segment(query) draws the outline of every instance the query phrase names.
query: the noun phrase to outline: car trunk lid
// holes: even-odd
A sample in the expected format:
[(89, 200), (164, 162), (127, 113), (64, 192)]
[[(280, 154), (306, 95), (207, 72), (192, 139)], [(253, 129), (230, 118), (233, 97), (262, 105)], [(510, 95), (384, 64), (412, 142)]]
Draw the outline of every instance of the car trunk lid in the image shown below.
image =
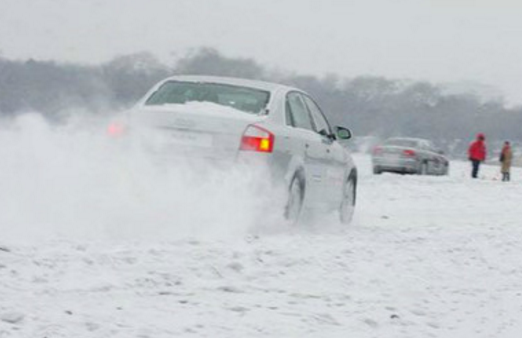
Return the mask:
[(240, 144), (241, 137), (248, 125), (261, 121), (266, 117), (240, 111), (233, 108), (206, 102), (191, 102), (181, 105), (145, 106), (133, 112), (131, 124), (134, 134), (139, 135), (140, 139), (146, 147), (154, 152), (166, 155), (181, 155), (194, 156), (215, 159), (229, 160), (235, 158)]

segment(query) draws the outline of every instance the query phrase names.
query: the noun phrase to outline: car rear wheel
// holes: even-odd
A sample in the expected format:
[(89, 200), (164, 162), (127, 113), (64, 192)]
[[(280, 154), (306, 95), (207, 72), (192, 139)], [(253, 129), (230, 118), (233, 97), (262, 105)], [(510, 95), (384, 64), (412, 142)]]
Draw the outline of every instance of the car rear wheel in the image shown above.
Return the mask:
[(305, 188), (304, 179), (301, 174), (296, 174), (292, 180), (289, 189), (288, 199), (287, 204), (285, 208), (285, 218), (293, 224), (298, 222), (302, 207), (303, 204)]
[(421, 175), (427, 175), (428, 173), (428, 163), (426, 162), (422, 162), (419, 169), (418, 174)]
[(444, 169), (443, 175), (449, 175), (449, 165), (447, 164), (445, 164)]
[(382, 171), (381, 170), (378, 166), (374, 166), (373, 169), (373, 173), (379, 175), (377, 174), (381, 174)]
[(340, 208), (340, 220), (342, 224), (349, 224), (352, 220), (355, 209), (356, 197), (356, 178), (354, 174), (351, 174), (344, 184), (343, 193), (343, 197)]

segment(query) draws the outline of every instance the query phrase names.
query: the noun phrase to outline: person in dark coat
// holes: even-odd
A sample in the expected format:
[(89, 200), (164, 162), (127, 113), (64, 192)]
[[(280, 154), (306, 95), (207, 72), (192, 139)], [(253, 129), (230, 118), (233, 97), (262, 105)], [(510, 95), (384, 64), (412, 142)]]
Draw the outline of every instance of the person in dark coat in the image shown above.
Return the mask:
[(470, 144), (468, 151), (468, 157), (472, 164), (472, 178), (477, 178), (480, 165), (481, 162), (485, 161), (486, 157), (486, 153), (485, 136), (483, 133), (479, 133), (476, 140)]
[(512, 153), (510, 143), (509, 141), (506, 141), (502, 149), (500, 157), (501, 166), (502, 180), (503, 181), (510, 181), (510, 170), (512, 159)]

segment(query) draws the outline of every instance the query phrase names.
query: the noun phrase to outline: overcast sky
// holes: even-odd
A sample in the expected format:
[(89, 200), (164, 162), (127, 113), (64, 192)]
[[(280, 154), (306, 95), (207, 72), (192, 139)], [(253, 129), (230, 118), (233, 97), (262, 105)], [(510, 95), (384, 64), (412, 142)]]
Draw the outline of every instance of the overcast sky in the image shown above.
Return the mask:
[(472, 81), (497, 87), (506, 95), (510, 102), (522, 103), (522, 0), (242, 0), (0, 0), (0, 53), (5, 57), (21, 59), (29, 58), (88, 63), (100, 63), (119, 55), (148, 50), (165, 61), (173, 59), (173, 52), (179, 57), (192, 48), (210, 45), (229, 57), (252, 57), (263, 65), (306, 74), (336, 73), (342, 76), (373, 75), (440, 82)]

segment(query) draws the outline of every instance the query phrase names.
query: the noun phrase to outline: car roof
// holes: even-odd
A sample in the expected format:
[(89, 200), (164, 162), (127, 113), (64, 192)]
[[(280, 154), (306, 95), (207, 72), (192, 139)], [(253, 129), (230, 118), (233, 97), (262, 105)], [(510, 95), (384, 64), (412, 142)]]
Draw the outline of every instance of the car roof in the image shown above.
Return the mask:
[(432, 142), (426, 139), (417, 138), (407, 137), (391, 137), (393, 138), (388, 138), (385, 142), (393, 140), (402, 140), (406, 141), (421, 142)]
[(298, 89), (280, 84), (269, 82), (254, 80), (238, 78), (230, 77), (210, 76), (202, 75), (178, 75), (167, 78), (162, 82), (173, 81), (196, 82), (219, 83), (237, 86), (241, 86), (273, 92), (281, 89), (286, 90), (294, 90), (303, 91)]

